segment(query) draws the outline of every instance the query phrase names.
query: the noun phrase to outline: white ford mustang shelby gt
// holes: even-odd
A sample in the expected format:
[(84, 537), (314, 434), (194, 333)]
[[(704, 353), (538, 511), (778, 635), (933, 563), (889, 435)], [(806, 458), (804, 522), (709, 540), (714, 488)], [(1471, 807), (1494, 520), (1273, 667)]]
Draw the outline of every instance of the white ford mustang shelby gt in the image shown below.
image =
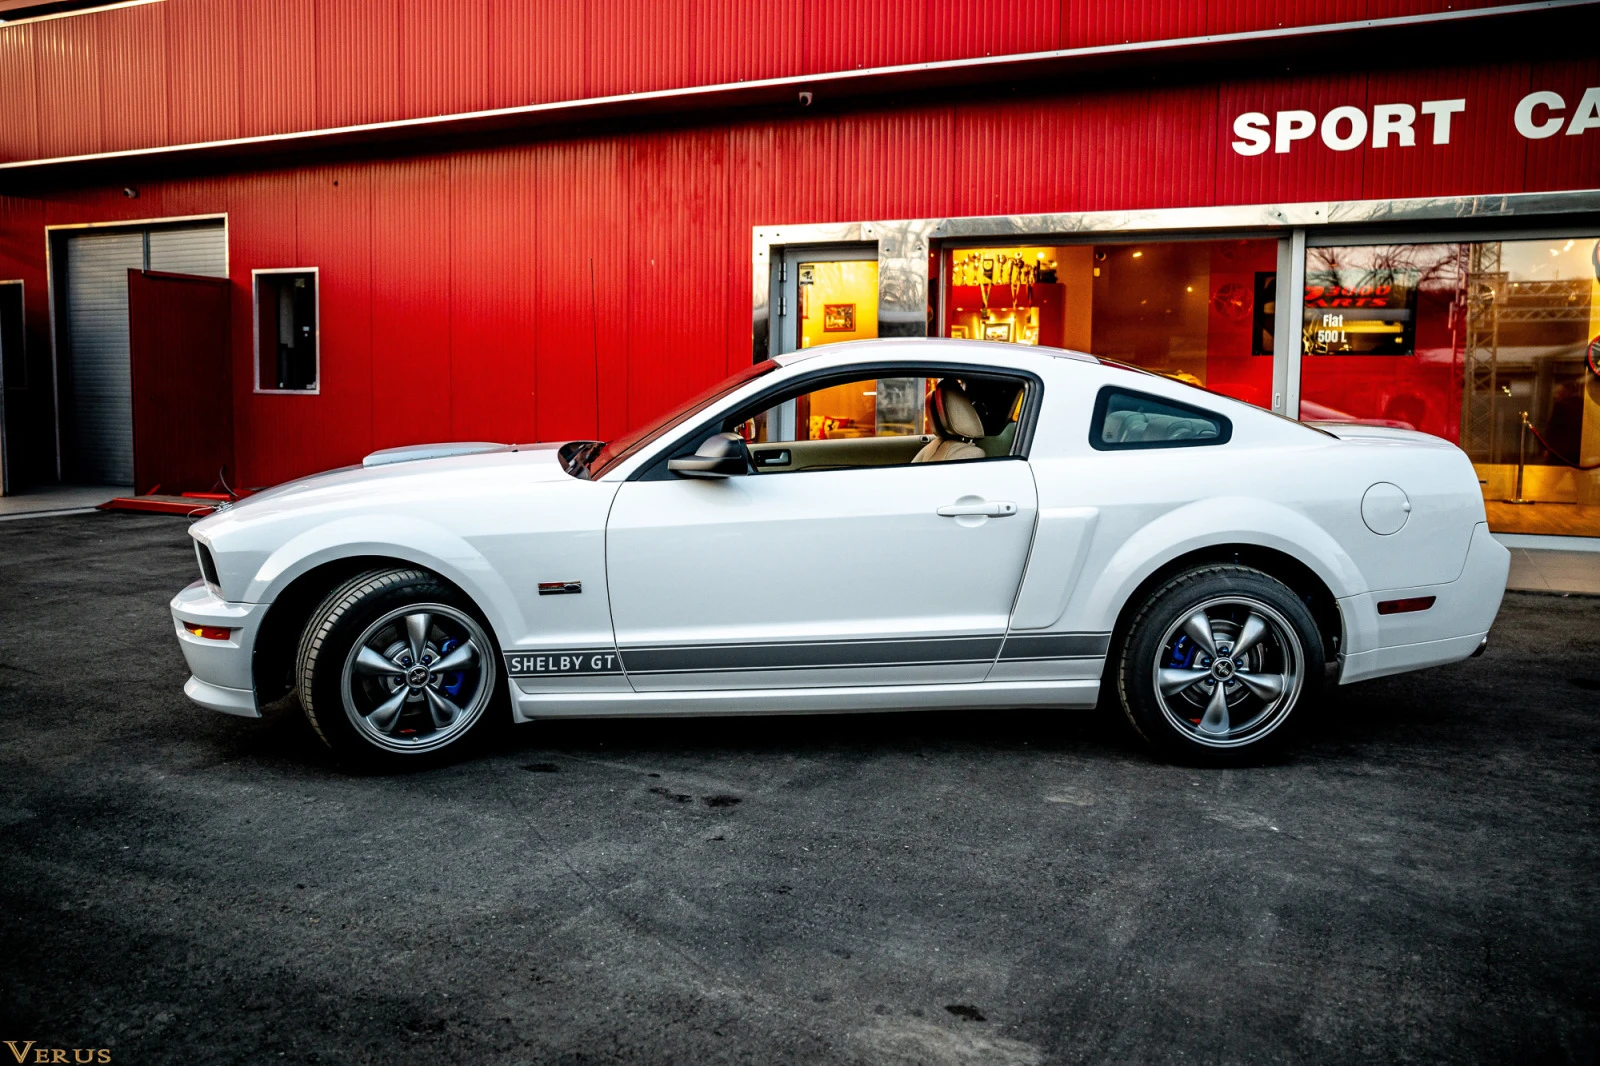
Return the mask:
[(492, 719), (573, 716), (1025, 707), (1086, 708), (1113, 697), (1145, 739), (1172, 758), (1215, 762), (1261, 752), (1320, 688), (1464, 659), (1482, 649), (1502, 597), (1510, 556), (1489, 534), (1476, 475), (1465, 454), (1443, 440), (1401, 429), (1303, 425), (1172, 380), (1076, 353), (955, 340), (887, 340), (817, 348), (757, 364), (623, 439), (534, 445), (450, 444), (378, 451), (358, 466), (303, 479), (255, 495), (192, 526), (202, 576), (170, 604), (191, 676), (184, 690), (204, 707), (246, 716), (293, 692), (324, 742), (348, 756), (410, 761), (457, 745)]

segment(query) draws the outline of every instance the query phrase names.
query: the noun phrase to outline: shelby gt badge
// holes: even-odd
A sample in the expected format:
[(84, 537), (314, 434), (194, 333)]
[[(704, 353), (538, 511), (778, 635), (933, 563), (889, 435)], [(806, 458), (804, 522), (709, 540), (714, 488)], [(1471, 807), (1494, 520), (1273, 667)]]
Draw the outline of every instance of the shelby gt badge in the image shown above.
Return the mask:
[(604, 651), (569, 650), (557, 652), (506, 653), (505, 657), (508, 674), (513, 677), (565, 675), (621, 674), (622, 668), (618, 654), (615, 650)]

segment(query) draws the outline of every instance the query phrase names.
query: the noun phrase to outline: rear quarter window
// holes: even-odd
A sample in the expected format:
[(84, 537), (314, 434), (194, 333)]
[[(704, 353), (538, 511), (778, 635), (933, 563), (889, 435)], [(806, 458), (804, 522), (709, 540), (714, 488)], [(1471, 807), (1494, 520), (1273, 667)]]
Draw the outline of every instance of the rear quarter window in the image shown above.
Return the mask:
[(1096, 450), (1122, 450), (1208, 446), (1226, 443), (1231, 437), (1231, 421), (1222, 415), (1178, 402), (1118, 387), (1104, 387), (1097, 396), (1090, 423), (1089, 442)]

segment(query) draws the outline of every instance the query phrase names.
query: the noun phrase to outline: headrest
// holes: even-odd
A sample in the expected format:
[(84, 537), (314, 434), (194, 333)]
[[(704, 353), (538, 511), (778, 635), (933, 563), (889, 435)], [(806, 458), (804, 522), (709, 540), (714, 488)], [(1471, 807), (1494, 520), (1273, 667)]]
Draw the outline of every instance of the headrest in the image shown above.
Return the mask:
[(973, 440), (986, 435), (981, 419), (959, 383), (952, 379), (944, 379), (929, 398), (929, 411), (940, 437)]

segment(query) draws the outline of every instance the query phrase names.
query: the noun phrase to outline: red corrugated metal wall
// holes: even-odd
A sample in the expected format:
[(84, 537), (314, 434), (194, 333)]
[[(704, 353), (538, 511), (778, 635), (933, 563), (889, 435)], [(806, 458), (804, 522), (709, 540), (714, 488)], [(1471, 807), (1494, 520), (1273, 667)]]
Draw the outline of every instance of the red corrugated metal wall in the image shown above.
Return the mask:
[[(454, 438), (525, 440), (616, 434), (750, 360), (751, 228), (808, 222), (1589, 188), (1600, 182), (1600, 130), (1527, 142), (1510, 129), (1510, 108), (1531, 88), (1555, 88), (1573, 105), (1585, 86), (1600, 85), (1600, 59), (1535, 65), (1525, 63), (1091, 92), (1073, 96), (915, 107), (545, 142), (430, 156), (144, 184), (136, 201), (111, 188), (47, 196), (44, 201), (0, 200), (0, 276), (27, 280), (31, 343), (46, 346), (43, 225), (227, 212), (233, 297), (237, 453), (243, 484), (262, 485), (357, 459), (376, 447)], [(1334, 152), (1312, 136), (1286, 154), (1240, 155), (1230, 149), (1233, 117), (1245, 110), (1326, 109), (1457, 96), (1468, 99), (1448, 145), (1433, 145), (1422, 123), (1414, 148)], [(255, 394), (250, 271), (270, 267), (318, 267), (321, 272), (321, 395)]]
[(1232, 32), (1491, 6), (1491, 0), (1198, 0), (1187, 3), (1122, 3), (1088, 0), (771, 0), (246, 0), (166, 0), (147, 6), (97, 11), (0, 27), (0, 161), (287, 132), (551, 101), (858, 68)]

